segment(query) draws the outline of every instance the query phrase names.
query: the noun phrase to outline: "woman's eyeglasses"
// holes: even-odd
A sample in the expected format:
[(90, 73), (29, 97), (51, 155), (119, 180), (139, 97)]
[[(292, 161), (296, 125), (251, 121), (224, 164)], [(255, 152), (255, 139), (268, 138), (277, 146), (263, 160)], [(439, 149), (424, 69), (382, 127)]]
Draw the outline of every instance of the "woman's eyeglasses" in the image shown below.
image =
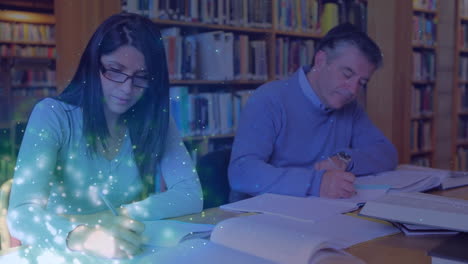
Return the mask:
[(131, 79), (133, 87), (134, 86), (140, 88), (145, 89), (149, 87), (149, 81), (147, 77), (140, 76), (136, 75), (131, 76), (119, 71), (111, 69), (107, 69), (103, 66), (101, 66), (101, 71), (104, 77), (112, 81), (119, 83), (123, 83), (127, 81), (129, 79)]

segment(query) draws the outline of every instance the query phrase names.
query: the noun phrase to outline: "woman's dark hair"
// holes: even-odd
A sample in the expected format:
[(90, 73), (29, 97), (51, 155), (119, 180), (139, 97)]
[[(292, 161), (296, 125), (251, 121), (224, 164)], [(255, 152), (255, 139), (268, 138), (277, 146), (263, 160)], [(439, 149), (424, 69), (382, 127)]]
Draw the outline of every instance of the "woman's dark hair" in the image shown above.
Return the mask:
[(321, 50), (327, 53), (328, 57), (332, 59), (336, 57), (338, 48), (346, 45), (355, 47), (362, 52), (369, 62), (373, 64), (378, 69), (382, 64), (383, 58), (381, 50), (375, 42), (365, 33), (350, 23), (344, 23), (336, 26), (329, 31), (327, 33), (318, 43), (316, 47), (312, 65), (313, 66), (317, 52)]
[(134, 47), (143, 54), (150, 83), (137, 103), (120, 117), (128, 127), (133, 148), (134, 157), (144, 184), (144, 195), (154, 192), (156, 167), (163, 154), (168, 127), (169, 117), (169, 79), (163, 42), (160, 31), (152, 21), (142, 16), (128, 13), (122, 13), (111, 16), (101, 24), (91, 38), (82, 56), (77, 70), (71, 82), (56, 99), (82, 108), (83, 114), (83, 133), (89, 145), (91, 153), (97, 154), (98, 144), (102, 144), (105, 149), (105, 143), (110, 134), (107, 125), (104, 113), (103, 95), (100, 78), (101, 56), (112, 53), (122, 46), (127, 45)]

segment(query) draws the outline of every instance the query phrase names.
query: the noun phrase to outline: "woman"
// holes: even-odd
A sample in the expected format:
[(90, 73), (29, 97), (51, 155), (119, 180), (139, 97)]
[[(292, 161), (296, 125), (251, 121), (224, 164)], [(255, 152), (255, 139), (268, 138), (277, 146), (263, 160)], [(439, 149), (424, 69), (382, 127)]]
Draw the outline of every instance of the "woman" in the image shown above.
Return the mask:
[[(201, 187), (196, 173), (175, 126), (169, 117), (169, 81), (163, 42), (159, 31), (149, 19), (133, 14), (119, 14), (110, 17), (99, 26), (86, 47), (76, 73), (71, 82), (57, 98), (44, 99), (36, 105), (30, 117), (18, 157), (8, 211), (8, 222), (11, 233), (25, 244), (74, 250), (109, 257), (130, 257), (139, 253), (142, 242), (140, 234), (144, 227), (140, 220), (154, 220), (197, 212), (202, 209)], [(106, 198), (118, 211), (119, 216), (112, 215), (104, 202)], [(99, 249), (99, 245), (105, 245), (106, 250)]]

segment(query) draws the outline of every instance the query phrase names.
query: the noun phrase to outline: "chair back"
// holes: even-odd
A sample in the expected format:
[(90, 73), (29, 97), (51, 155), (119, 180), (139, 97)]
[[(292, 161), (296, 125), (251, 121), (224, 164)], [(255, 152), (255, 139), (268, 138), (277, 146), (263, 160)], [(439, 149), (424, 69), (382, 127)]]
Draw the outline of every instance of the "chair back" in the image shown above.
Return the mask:
[(8, 210), (9, 200), (13, 179), (9, 179), (3, 183), (0, 188), (0, 249), (2, 250), (13, 247), (20, 246), (21, 242), (15, 238), (11, 236), (8, 228), (7, 221), (7, 214)]
[(204, 209), (215, 207), (228, 203), (229, 201), (230, 188), (228, 178), (228, 167), (231, 153), (231, 149), (224, 149), (207, 153), (199, 159), (196, 166), (202, 188), (204, 201)]

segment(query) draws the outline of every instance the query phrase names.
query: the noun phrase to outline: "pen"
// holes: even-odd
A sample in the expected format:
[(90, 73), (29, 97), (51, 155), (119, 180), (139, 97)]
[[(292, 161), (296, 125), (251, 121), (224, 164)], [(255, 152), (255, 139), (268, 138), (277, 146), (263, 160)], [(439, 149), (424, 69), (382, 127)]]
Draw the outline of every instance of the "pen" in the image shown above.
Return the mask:
[[(331, 158), (331, 157), (326, 158), (328, 159), (328, 160), (332, 165), (335, 169), (340, 170), (341, 170)], [(356, 184), (355, 186), (355, 190), (353, 195), (356, 195), (357, 193), (356, 189), (357, 189), (359, 188), (356, 188)]]
[(332, 165), (335, 169), (340, 170), (340, 169), (331, 158), (332, 157), (328, 157), (328, 160)]
[(106, 205), (112, 213), (113, 215), (118, 216), (118, 212), (117, 211), (114, 207), (109, 201), (107, 198), (102, 192), (98, 191), (98, 194), (101, 199)]

